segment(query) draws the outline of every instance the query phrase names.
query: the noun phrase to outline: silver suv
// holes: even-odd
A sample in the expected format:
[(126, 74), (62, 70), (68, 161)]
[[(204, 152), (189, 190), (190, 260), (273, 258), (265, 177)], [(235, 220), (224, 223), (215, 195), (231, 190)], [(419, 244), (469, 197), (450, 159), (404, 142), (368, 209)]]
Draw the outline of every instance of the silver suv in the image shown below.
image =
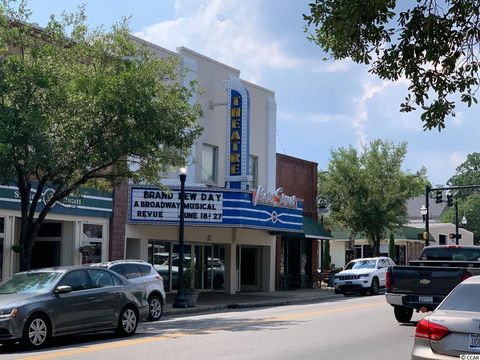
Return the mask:
[(149, 306), (149, 321), (156, 321), (161, 318), (163, 311), (163, 307), (166, 301), (166, 295), (164, 289), (163, 279), (151, 264), (142, 260), (116, 260), (108, 262), (95, 264), (94, 265), (104, 267), (109, 269), (121, 275), (127, 279), (142, 286), (147, 297)]

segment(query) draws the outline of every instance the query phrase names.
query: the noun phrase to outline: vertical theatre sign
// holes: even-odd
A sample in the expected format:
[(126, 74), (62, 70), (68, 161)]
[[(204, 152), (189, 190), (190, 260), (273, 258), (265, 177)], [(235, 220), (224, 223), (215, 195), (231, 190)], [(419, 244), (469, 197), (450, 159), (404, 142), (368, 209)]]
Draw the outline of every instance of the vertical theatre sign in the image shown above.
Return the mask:
[(252, 176), (248, 174), (249, 166), (249, 115), (250, 101), (248, 91), (238, 78), (230, 77), (231, 78), (223, 83), (228, 93), (227, 128), (227, 148), (226, 179), (229, 188), (236, 189), (247, 189), (251, 186)]

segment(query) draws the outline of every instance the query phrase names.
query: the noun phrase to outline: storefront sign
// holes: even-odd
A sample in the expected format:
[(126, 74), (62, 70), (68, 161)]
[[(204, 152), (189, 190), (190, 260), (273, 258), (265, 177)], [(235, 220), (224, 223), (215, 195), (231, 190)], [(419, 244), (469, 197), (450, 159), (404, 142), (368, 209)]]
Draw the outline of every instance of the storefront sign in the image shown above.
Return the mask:
[[(160, 189), (137, 187), (132, 187), (130, 197), (130, 221), (157, 221), (174, 222), (179, 221), (180, 211), (180, 191), (177, 189), (169, 191), (164, 191)], [(222, 222), (223, 200), (223, 192), (185, 191), (185, 197), (184, 218), (185, 222)]]
[(252, 177), (249, 173), (249, 125), (250, 103), (249, 92), (239, 78), (233, 77), (223, 82), (228, 94), (227, 109), (227, 129), (226, 180), (229, 188), (234, 189), (248, 189), (251, 185)]
[(274, 193), (268, 191), (261, 186), (257, 186), (259, 187), (253, 192), (252, 201), (253, 205), (262, 204), (273, 206), (292, 208), (297, 208), (297, 201), (296, 196), (288, 196), (283, 193), (283, 188), (279, 187)]
[(241, 152), (242, 126), (242, 98), (239, 92), (232, 90), (231, 95), (231, 102), (230, 119), (231, 123), (230, 132), (230, 176), (237, 176), (241, 175), (241, 162), (242, 156)]
[[(218, 189), (205, 190), (205, 188), (191, 188), (185, 189), (185, 223), (191, 226), (236, 227), (275, 231), (303, 232), (302, 224), (303, 202), (295, 197), (289, 197), (279, 192), (279, 200), (276, 205), (267, 204), (259, 201), (254, 205), (254, 193), (248, 191), (224, 189)], [(180, 203), (179, 188), (174, 188), (167, 192), (155, 187), (130, 185), (129, 190), (129, 213), (128, 217), (129, 223), (138, 224), (172, 225), (179, 226)]]
[[(74, 215), (106, 217), (111, 217), (112, 209), (112, 197), (110, 193), (106, 193), (91, 189), (80, 189), (75, 192), (55, 203), (50, 212)], [(16, 185), (0, 185), (0, 208), (9, 209), (20, 210), (20, 193)], [(54, 194), (54, 189), (50, 188), (46, 188), (42, 193), (36, 211), (40, 211)], [(30, 194), (30, 202), (36, 194), (36, 183), (32, 183), (33, 187)]]

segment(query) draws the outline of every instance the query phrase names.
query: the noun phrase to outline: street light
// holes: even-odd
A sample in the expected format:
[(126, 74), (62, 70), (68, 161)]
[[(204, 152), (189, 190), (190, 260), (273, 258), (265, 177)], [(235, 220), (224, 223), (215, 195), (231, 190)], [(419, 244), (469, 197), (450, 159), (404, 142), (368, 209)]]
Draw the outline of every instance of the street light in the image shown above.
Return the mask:
[(461, 221), (462, 225), (465, 227), (467, 223), (467, 220), (465, 216), (465, 213), (464, 213), (462, 218)]
[(179, 231), (179, 258), (177, 283), (177, 293), (174, 302), (172, 306), (175, 308), (187, 308), (187, 301), (185, 296), (183, 280), (184, 248), (184, 205), (186, 173), (186, 168), (182, 167), (179, 175), (181, 187), (180, 188), (180, 198)]

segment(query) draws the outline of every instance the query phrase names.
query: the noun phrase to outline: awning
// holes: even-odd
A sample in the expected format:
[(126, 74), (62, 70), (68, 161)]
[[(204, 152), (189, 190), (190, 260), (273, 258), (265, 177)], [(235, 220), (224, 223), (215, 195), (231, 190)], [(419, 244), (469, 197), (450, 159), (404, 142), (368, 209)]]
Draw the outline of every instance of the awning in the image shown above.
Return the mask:
[(332, 235), (326, 230), (325, 230), (323, 226), (312, 218), (303, 216), (302, 222), (303, 226), (303, 229), (305, 238), (326, 239), (333, 239)]

